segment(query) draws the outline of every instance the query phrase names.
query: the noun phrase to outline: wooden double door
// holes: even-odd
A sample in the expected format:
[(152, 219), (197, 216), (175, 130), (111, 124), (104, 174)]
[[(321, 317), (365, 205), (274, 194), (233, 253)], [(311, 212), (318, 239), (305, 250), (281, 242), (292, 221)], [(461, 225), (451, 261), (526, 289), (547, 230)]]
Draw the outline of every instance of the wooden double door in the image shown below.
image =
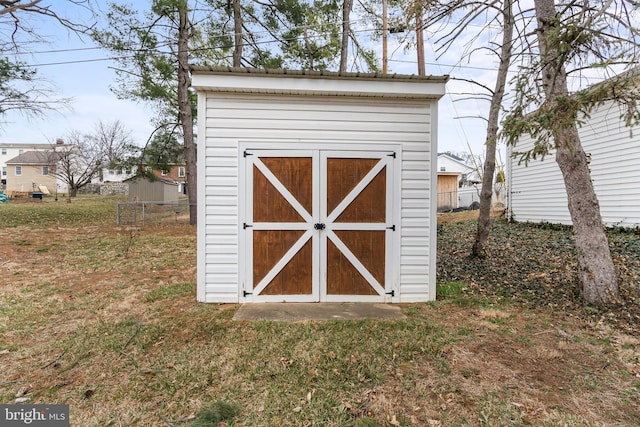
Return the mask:
[(393, 232), (397, 229), (393, 222), (394, 152), (310, 150), (248, 150), (244, 153), (245, 165), (245, 219), (243, 223), (245, 264), (243, 292), (245, 299), (254, 301), (387, 301), (392, 295), (390, 271)]

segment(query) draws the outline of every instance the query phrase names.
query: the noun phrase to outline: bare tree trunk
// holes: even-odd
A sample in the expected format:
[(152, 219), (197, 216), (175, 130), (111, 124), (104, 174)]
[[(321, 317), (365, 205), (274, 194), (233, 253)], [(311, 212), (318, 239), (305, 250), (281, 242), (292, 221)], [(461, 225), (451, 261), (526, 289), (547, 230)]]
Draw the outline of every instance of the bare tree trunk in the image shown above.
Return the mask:
[(240, 0), (233, 0), (233, 9), (234, 31), (234, 41), (233, 64), (234, 67), (241, 67), (241, 63), (243, 52), (243, 43), (242, 32), (243, 34), (242, 22), (241, 7)]
[[(556, 109), (556, 124), (553, 132), (556, 150), (556, 160), (563, 175), (568, 201), (568, 207), (571, 215), (578, 258), (578, 273), (582, 294), (586, 301), (593, 304), (608, 304), (620, 302), (616, 271), (611, 257), (608, 241), (602, 223), (598, 201), (592, 183), (586, 155), (582, 146), (575, 122), (572, 117), (563, 117), (561, 109)], [(569, 95), (564, 63), (561, 62), (557, 44), (548, 38), (547, 34), (553, 34), (556, 14), (554, 0), (534, 0), (538, 25), (537, 36), (539, 44), (542, 68), (542, 78), (547, 104), (553, 105), (560, 99)]]
[(184, 142), (185, 164), (187, 195), (189, 203), (190, 221), (191, 225), (197, 225), (197, 175), (196, 152), (194, 140), (194, 123), (191, 103), (189, 97), (190, 78), (188, 67), (188, 38), (189, 28), (186, 3), (179, 10), (178, 64), (178, 100), (180, 121), (182, 125)]
[(472, 250), (472, 256), (479, 257), (485, 256), (485, 245), (490, 232), (490, 216), (493, 191), (496, 153), (496, 147), (499, 125), (499, 113), (504, 96), (508, 72), (511, 60), (513, 43), (513, 31), (514, 23), (512, 7), (512, 0), (504, 0), (503, 7), (503, 38), (500, 57), (500, 63), (495, 88), (491, 100), (485, 147), (485, 158), (483, 170), (482, 186), (480, 196), (480, 208), (475, 241)]
[(340, 72), (346, 72), (347, 65), (348, 61), (348, 47), (350, 32), (350, 15), (352, 8), (353, 4), (353, 0), (343, 0), (343, 13), (342, 30), (341, 47)]

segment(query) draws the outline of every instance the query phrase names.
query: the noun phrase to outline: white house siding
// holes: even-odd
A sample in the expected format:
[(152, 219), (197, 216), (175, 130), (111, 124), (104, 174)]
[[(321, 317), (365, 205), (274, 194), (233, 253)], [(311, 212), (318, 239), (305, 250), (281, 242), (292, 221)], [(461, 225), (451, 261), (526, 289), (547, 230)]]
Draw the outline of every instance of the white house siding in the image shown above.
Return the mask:
[(308, 96), (230, 93), (223, 91), (210, 91), (197, 85), (199, 92), (199, 135), (204, 135), (204, 149), (198, 149), (199, 189), (198, 300), (208, 302), (238, 302), (244, 300), (240, 294), (242, 273), (239, 260), (243, 258), (240, 245), (242, 193), (240, 177), (241, 147), (270, 144), (275, 148), (283, 147), (301, 149), (322, 147), (340, 150), (373, 150), (397, 146), (400, 166), (395, 175), (401, 180), (401, 188), (394, 201), (394, 211), (401, 217), (397, 224), (397, 239), (394, 275), (395, 302), (435, 300), (435, 249), (436, 235), (435, 196), (437, 151), (435, 130), (437, 126), (437, 100), (444, 92), (444, 80), (440, 80), (443, 93), (434, 93), (430, 99), (404, 99), (345, 96)]
[(441, 153), (438, 157), (438, 171), (443, 172), (459, 172), (462, 174), (470, 174), (476, 171), (470, 165), (466, 165), (462, 162), (454, 160), (447, 155)]
[[(579, 130), (581, 139), (585, 152), (591, 155), (590, 169), (594, 186), (600, 205), (603, 222), (609, 226), (640, 227), (640, 127), (627, 128), (620, 119), (621, 111), (617, 106), (610, 103), (598, 108)], [(518, 159), (508, 158), (509, 176), (509, 209), (516, 221), (545, 222), (567, 224), (572, 224), (568, 209), (565, 188), (561, 173), (555, 161), (555, 156), (553, 152), (541, 160), (532, 160), (526, 168), (524, 164), (518, 165)], [(523, 138), (512, 151), (525, 151), (533, 146), (531, 137)]]

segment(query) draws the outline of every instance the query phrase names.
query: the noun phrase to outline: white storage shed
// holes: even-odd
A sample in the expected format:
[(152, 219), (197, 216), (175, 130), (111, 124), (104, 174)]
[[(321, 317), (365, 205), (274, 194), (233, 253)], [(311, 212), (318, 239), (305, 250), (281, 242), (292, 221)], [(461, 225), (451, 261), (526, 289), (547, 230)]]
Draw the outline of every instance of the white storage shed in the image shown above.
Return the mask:
[(421, 76), (227, 68), (192, 67), (192, 83), (198, 94), (198, 302), (309, 302), (340, 301), (415, 302), (435, 299), (436, 271), (437, 100), (444, 95), (447, 76)]

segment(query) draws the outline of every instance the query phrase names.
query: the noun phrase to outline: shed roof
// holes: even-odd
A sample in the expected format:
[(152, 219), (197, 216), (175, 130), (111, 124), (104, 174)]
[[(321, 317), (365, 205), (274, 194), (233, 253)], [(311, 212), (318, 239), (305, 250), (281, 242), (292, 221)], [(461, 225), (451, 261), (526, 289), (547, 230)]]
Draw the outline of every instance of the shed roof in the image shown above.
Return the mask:
[(174, 182), (174, 181), (159, 177), (153, 177), (153, 178), (146, 176), (135, 175), (131, 177), (124, 180), (123, 182), (135, 182), (139, 180), (145, 180), (152, 183), (157, 182), (170, 185), (176, 186), (180, 185)]
[(341, 72), (322, 70), (301, 70), (279, 69), (265, 69), (238, 67), (220, 66), (190, 66), (193, 72), (204, 74), (224, 74), (255, 75), (279, 77), (302, 77), (320, 79), (334, 79), (383, 80), (406, 81), (436, 81), (445, 83), (449, 80), (449, 75), (435, 76), (433, 75), (423, 76), (412, 74), (389, 74), (373, 72)]
[(55, 159), (52, 158), (52, 151), (49, 150), (45, 151), (28, 151), (15, 157), (11, 159), (6, 161), (6, 164), (38, 165), (48, 165), (55, 164)]
[(263, 69), (232, 67), (192, 66), (192, 86), (198, 90), (237, 93), (337, 96), (401, 98), (439, 98), (444, 95), (444, 87), (450, 76), (425, 76), (398, 74), (340, 72), (327, 71), (274, 69)]

